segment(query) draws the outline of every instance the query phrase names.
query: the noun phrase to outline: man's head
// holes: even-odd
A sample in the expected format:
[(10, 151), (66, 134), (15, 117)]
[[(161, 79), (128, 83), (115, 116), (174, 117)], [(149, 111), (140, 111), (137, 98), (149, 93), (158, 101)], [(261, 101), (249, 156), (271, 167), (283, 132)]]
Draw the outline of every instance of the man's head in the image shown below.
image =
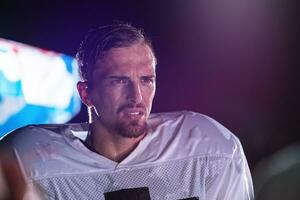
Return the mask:
[(142, 31), (127, 24), (116, 24), (118, 25), (105, 26), (90, 32), (81, 45), (77, 54), (82, 82), (79, 82), (77, 87), (82, 100), (89, 109), (91, 122), (100, 124), (110, 131), (117, 132), (126, 137), (138, 137), (146, 131), (147, 123), (147, 119), (150, 113), (155, 92), (155, 70), (156, 60), (149, 40), (143, 35)]

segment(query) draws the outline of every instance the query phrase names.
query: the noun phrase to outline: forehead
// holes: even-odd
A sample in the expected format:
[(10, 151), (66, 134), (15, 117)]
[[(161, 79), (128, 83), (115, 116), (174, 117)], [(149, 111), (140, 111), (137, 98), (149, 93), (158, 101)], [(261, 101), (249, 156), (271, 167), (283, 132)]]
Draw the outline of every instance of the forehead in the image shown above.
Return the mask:
[(135, 71), (140, 71), (144, 73), (151, 73), (151, 74), (155, 73), (155, 67), (156, 63), (154, 55), (151, 48), (147, 44), (143, 43), (139, 43), (126, 47), (113, 48), (106, 52), (105, 52), (103, 56), (97, 60), (95, 67), (95, 73), (99, 74), (100, 73), (103, 75), (107, 74), (116, 73), (124, 74), (129, 73), (134, 70)]

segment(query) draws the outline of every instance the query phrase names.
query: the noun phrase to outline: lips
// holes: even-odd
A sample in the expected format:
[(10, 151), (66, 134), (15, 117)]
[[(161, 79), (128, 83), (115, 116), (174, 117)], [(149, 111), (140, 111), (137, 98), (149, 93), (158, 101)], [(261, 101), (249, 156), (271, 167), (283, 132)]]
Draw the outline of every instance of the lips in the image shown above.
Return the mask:
[(136, 111), (131, 111), (126, 113), (129, 115), (141, 115), (143, 113)]
[(125, 107), (127, 108), (123, 108), (121, 111), (121, 113), (125, 115), (125, 116), (129, 118), (136, 119), (142, 118), (145, 114), (145, 112), (146, 114), (145, 109), (141, 108), (137, 108)]
[(121, 111), (124, 113), (130, 115), (144, 115), (145, 111), (144, 113), (144, 109), (130, 108), (126, 108)]

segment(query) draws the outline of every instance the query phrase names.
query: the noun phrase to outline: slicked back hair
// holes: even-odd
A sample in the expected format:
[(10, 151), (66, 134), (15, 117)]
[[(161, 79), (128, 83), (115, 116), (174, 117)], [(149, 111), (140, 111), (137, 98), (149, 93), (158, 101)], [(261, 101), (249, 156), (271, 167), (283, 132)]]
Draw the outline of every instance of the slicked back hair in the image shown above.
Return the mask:
[(88, 87), (92, 87), (93, 81), (92, 76), (94, 69), (97, 60), (104, 56), (104, 53), (113, 48), (124, 47), (128, 47), (135, 44), (140, 43), (144, 43), (148, 45), (151, 49), (154, 55), (152, 47), (151, 42), (145, 35), (141, 29), (136, 28), (129, 24), (122, 23), (112, 24), (114, 25), (103, 26), (93, 30), (89, 31), (85, 38), (80, 45), (79, 49), (76, 55), (76, 58), (79, 64), (79, 74), (82, 80), (87, 82)]

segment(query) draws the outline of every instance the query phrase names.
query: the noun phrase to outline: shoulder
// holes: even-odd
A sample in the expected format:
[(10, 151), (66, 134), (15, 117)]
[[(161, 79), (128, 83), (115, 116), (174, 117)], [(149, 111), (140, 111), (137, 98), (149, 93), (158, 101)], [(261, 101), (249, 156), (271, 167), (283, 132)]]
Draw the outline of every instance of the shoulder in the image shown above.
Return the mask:
[(19, 151), (33, 148), (34, 146), (52, 141), (64, 141), (66, 137), (74, 137), (69, 130), (81, 128), (82, 124), (44, 124), (42, 125), (29, 125), (15, 130), (7, 134), (1, 139), (0, 144), (0, 148), (5, 151), (19, 149)]
[(27, 134), (45, 132), (51, 132), (59, 134), (61, 134), (67, 130), (82, 131), (87, 129), (89, 125), (88, 123), (67, 123), (65, 124), (31, 124), (17, 129), (10, 132), (6, 134), (2, 137), (0, 138), (1, 142), (4, 138), (4, 140), (8, 138), (14, 137), (14, 136), (22, 133), (23, 134)]
[(83, 124), (58, 124), (52, 125), (46, 124), (48, 125), (31, 125), (20, 128), (6, 135), (0, 142), (0, 154), (6, 156), (0, 159), (0, 164), (9, 162), (14, 163), (21, 169), (24, 171), (24, 176), (30, 179), (29, 180), (39, 178), (56, 173), (64, 169), (69, 169), (71, 168), (66, 161), (69, 155), (79, 155), (75, 148), (73, 148), (74, 143), (79, 142), (77, 137), (74, 135), (74, 131), (81, 131)]
[(59, 130), (65, 125), (59, 125), (54, 124), (56, 125), (28, 125), (17, 129), (8, 133), (2, 138), (1, 139), (1, 144), (14, 144), (20, 142), (24, 143), (25, 142), (27, 141), (32, 142), (37, 139), (41, 137), (41, 136), (44, 137), (50, 136), (49, 132), (50, 133), (57, 135), (61, 134)]
[[(233, 156), (234, 153), (242, 148), (239, 139), (230, 131), (218, 122), (210, 117), (199, 113), (188, 111), (180, 111), (182, 112), (163, 113), (153, 114), (150, 118), (151, 124), (154, 128), (156, 132), (160, 132), (158, 137), (161, 137), (161, 140), (167, 140), (169, 144), (173, 144), (177, 146), (176, 151), (185, 151), (185, 153), (191, 156), (200, 155), (214, 155)], [(180, 145), (182, 148), (178, 148)]]

